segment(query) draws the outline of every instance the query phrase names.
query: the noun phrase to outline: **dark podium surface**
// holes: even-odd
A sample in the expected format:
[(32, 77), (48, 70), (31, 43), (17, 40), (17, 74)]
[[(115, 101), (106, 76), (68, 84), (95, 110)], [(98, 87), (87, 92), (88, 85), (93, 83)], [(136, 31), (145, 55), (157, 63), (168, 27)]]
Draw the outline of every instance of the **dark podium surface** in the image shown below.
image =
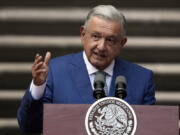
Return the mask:
[[(44, 110), (43, 131), (43, 135), (87, 135), (87, 133), (85, 127), (85, 119), (86, 113), (90, 105), (80, 104), (45, 104), (44, 106)], [(177, 106), (147, 106), (133, 105), (132, 107), (134, 110), (136, 114), (137, 118), (137, 127), (135, 135), (179, 135), (179, 125), (178, 127), (179, 119), (179, 110)]]

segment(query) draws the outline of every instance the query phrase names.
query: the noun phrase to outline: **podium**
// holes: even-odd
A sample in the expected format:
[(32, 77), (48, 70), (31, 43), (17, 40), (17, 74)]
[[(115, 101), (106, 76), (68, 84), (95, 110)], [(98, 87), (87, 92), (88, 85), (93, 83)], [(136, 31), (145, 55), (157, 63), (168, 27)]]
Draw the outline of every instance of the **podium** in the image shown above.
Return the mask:
[[(45, 104), (44, 106), (43, 127), (43, 135), (87, 135), (87, 133), (85, 127), (85, 118), (87, 111), (90, 106), (89, 104)], [(137, 127), (135, 135), (179, 135), (179, 125), (178, 127), (179, 119), (179, 108), (176, 106), (150, 106), (136, 105), (132, 105), (137, 117)]]

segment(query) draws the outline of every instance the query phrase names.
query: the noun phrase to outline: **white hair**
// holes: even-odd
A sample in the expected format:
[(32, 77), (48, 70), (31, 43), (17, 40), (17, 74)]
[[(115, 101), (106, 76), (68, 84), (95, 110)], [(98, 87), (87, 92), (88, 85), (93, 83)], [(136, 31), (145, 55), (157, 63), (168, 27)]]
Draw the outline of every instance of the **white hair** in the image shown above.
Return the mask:
[(126, 30), (125, 26), (126, 24), (126, 20), (123, 14), (114, 7), (115, 6), (109, 5), (100, 5), (98, 6), (97, 6), (92, 9), (91, 9), (86, 18), (84, 25), (85, 29), (87, 30), (89, 22), (93, 16), (102, 17), (100, 18), (106, 19), (112, 21), (119, 21), (121, 24), (123, 29), (122, 30), (121, 36), (125, 36), (126, 34)]

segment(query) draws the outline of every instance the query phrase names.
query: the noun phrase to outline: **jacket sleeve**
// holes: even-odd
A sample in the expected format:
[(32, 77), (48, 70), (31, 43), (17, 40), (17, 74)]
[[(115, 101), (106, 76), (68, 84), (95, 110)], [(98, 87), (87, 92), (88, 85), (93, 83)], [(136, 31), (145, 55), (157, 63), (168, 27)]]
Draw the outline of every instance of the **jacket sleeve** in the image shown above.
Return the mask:
[(30, 92), (29, 88), (27, 89), (23, 98), (22, 99), (21, 104), (18, 110), (17, 115), (18, 123), (20, 128), (22, 132), (27, 133), (40, 133), (42, 132), (43, 114), (43, 104), (46, 103), (52, 103), (52, 88), (53, 90), (52, 83), (52, 77), (50, 68), (49, 67), (49, 72), (48, 74), (46, 86), (44, 94), (42, 98), (38, 100), (33, 99), (33, 98)]
[(42, 125), (43, 107), (43, 103), (42, 99), (38, 100), (34, 100), (32, 97), (30, 92), (28, 88), (23, 98), (20, 106), (18, 110), (18, 115), (17, 115), (19, 126), (22, 132), (27, 133), (40, 133), (42, 129)]

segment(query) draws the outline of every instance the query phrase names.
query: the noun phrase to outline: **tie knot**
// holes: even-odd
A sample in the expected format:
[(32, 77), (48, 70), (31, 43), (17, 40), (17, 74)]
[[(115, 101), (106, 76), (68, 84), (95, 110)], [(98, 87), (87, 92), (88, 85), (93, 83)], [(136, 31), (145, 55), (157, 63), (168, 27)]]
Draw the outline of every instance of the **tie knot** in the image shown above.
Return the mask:
[(107, 73), (103, 71), (98, 71), (96, 72), (95, 73), (95, 80), (93, 81), (100, 81), (100, 80), (104, 82), (104, 90), (106, 95), (108, 95), (108, 89), (107, 85), (106, 80)]
[(95, 77), (94, 81), (100, 81), (105, 82), (106, 79), (105, 72), (101, 71), (97, 71), (96, 73), (95, 71)]
[(98, 71), (94, 73), (96, 74), (94, 75), (100, 74), (105, 75), (106, 77), (107, 73), (103, 71)]

